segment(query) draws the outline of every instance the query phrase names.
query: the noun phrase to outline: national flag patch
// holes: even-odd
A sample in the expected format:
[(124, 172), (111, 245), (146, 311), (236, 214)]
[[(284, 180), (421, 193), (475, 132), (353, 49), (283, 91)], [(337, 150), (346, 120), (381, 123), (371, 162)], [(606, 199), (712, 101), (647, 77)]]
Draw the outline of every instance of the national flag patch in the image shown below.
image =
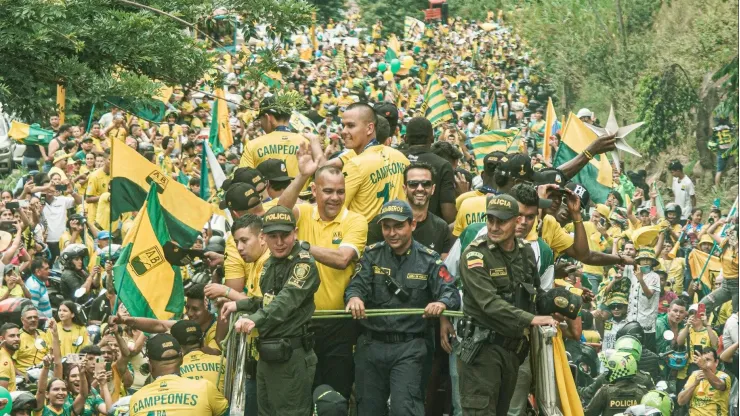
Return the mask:
[(484, 264), (482, 259), (470, 259), (468, 260), (467, 261), (467, 266), (468, 268), (483, 267)]

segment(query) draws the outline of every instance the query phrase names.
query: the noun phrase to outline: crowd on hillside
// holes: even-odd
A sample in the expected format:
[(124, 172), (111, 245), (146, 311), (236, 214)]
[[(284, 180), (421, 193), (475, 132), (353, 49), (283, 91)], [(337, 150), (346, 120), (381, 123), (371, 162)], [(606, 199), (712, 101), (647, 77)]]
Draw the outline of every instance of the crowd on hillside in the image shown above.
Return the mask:
[[(526, 414), (531, 382), (539, 370), (529, 364), (529, 340), (537, 326), (558, 327), (575, 368), (572, 375), (586, 415), (613, 415), (639, 405), (663, 415), (738, 415), (738, 218), (735, 205), (699, 206), (699, 190), (678, 160), (671, 161), (664, 176), (614, 165), (614, 188), (605, 201), (593, 201), (587, 186), (570, 180), (597, 155), (608, 157), (615, 148), (615, 136), (599, 137), (567, 164), (552, 166), (562, 136), (558, 122), (546, 138), (545, 107), (550, 96), (537, 55), (501, 19), (492, 12), (484, 22), (453, 18), (392, 38), (380, 21), (365, 29), (355, 14), (340, 22), (330, 21), (280, 42), (255, 35), (236, 48), (255, 53), (263, 46), (277, 46), (282, 58), (298, 58), (299, 64), (256, 82), (244, 76), (244, 64), (228, 51), (219, 52), (214, 72), (195, 87), (174, 86), (163, 120), (157, 124), (116, 106), (89, 124), (63, 125), (57, 115), (47, 121), (55, 136), (47, 146), (26, 146), (22, 166), (29, 172), (1, 194), (0, 385), (11, 393), (13, 416), (43, 409), (42, 414), (168, 414), (323, 415)], [(224, 88), (234, 145), (216, 151), (217, 167), (229, 178), (207, 198), (219, 200), (218, 221), (209, 222), (192, 248), (204, 254), (182, 268), (186, 303), (181, 319), (163, 320), (131, 316), (118, 300), (113, 277), (124, 239), (136, 224), (136, 211), (111, 219), (111, 143), (120, 139), (172, 179), (199, 196), (217, 88)], [(222, 342), (229, 333), (250, 332), (242, 398), (225, 400)], [(514, 130), (520, 143), (515, 151), (487, 153), (480, 164), (472, 139), (492, 129)], [(716, 125), (717, 177), (737, 164), (737, 132), (725, 122)], [(435, 125), (425, 118), (425, 85), (434, 74), (455, 116)], [(285, 86), (306, 100), (294, 113), (275, 108), (276, 94)], [(373, 310), (423, 308), (422, 315), (372, 316)], [(583, 124), (599, 125), (599, 118), (586, 108), (576, 112)], [(347, 311), (354, 319), (312, 319), (330, 311)], [(466, 350), (478, 333), (485, 334), (475, 355)], [(460, 309), (467, 318), (443, 316)], [(386, 60), (391, 47), (397, 66)], [(228, 321), (238, 311), (247, 315)]]

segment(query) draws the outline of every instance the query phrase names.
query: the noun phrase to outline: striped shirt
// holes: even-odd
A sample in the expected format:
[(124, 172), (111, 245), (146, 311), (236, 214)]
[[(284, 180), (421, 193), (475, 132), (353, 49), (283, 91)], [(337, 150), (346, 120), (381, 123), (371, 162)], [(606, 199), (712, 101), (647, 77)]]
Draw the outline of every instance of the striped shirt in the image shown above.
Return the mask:
[(52, 308), (51, 307), (48, 292), (45, 284), (38, 279), (35, 275), (31, 275), (26, 282), (26, 286), (31, 295), (31, 299), (34, 305), (43, 315), (50, 319), (53, 318)]

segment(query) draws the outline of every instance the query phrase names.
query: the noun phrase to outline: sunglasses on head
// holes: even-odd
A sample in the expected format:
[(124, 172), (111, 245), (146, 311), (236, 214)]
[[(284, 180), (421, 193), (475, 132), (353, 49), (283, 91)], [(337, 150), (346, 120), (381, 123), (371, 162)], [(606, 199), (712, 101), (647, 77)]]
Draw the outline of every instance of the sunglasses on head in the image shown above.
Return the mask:
[(414, 189), (418, 188), (420, 184), (423, 188), (428, 189), (434, 184), (431, 180), (417, 181), (419, 180), (412, 180), (407, 182), (407, 187)]

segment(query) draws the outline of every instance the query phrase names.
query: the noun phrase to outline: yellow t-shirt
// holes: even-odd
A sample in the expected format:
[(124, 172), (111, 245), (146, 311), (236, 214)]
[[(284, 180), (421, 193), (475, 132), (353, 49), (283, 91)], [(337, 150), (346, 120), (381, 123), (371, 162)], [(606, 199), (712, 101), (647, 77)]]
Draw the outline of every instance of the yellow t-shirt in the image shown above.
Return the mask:
[(109, 141), (112, 140), (117, 139), (122, 141), (126, 139), (127, 134), (127, 130), (123, 127), (120, 127), (116, 128), (112, 128), (112, 129), (108, 131), (107, 136), (106, 136)]
[(485, 194), (477, 190), (473, 190), (464, 193), (457, 197), (455, 202), (456, 206), (456, 208), (459, 212), (461, 206), (463, 202), (464, 201), (470, 198), (478, 196), (485, 196)]
[(163, 137), (169, 136), (171, 137), (178, 138), (183, 135), (182, 129), (179, 125), (175, 124), (171, 130), (168, 123), (164, 123), (159, 126), (158, 131)]
[(92, 136), (88, 136), (93, 139), (93, 144), (96, 152), (100, 153), (104, 152), (105, 148), (104, 149), (103, 144), (104, 142), (109, 149), (110, 146), (110, 141), (107, 137), (103, 137), (103, 138)]
[[(323, 221), (320, 217), (316, 206), (301, 203), (298, 207), (300, 214), (297, 223), (299, 240), (307, 241), (313, 246), (336, 250), (342, 247), (348, 247), (354, 250), (359, 258), (362, 254), (367, 240), (368, 225), (363, 216), (343, 208), (333, 221)], [(342, 270), (332, 268), (317, 261), (319, 276), (321, 283), (314, 297), (316, 309), (321, 310), (335, 310), (344, 309), (344, 292), (354, 272), (354, 264)]]
[(96, 210), (95, 223), (100, 226), (100, 229), (105, 230), (110, 230), (110, 202), (111, 196), (110, 192), (105, 192), (100, 195), (100, 199), (98, 201)]
[(572, 236), (563, 229), (554, 217), (550, 215), (546, 215), (542, 221), (541, 238), (552, 248), (554, 258), (556, 258), (566, 250), (573, 245), (574, 241)]
[[(704, 329), (697, 332), (693, 327), (689, 329), (689, 340), (685, 341), (688, 348), (688, 362), (689, 364), (693, 363), (694, 357), (694, 348), (701, 348), (710, 347), (711, 343), (709, 335), (709, 331), (716, 335), (715, 331), (711, 329)], [(678, 372), (677, 379), (685, 379), (687, 375), (689, 366), (686, 366)]]
[(264, 210), (265, 211), (266, 211), (277, 205), (279, 201), (279, 197), (277, 197), (272, 199), (269, 201), (261, 203)]
[(8, 381), (8, 386), (7, 391), (12, 392), (16, 390), (16, 384), (15, 380), (16, 376), (15, 366), (12, 358), (5, 348), (0, 347), (0, 381)]
[[(89, 175), (86, 192), (86, 197), (100, 197), (103, 193), (108, 192), (108, 186), (111, 179), (109, 174), (106, 174), (104, 170), (101, 167)], [(98, 203), (86, 203), (86, 212), (88, 221), (93, 222), (96, 220), (96, 215)]]
[(684, 278), (685, 258), (676, 258), (672, 260), (669, 259), (659, 258), (658, 261), (667, 274), (667, 279), (674, 281), (672, 289), (678, 295), (682, 294), (684, 290), (683, 283)]
[(379, 213), (383, 204), (393, 199), (406, 200), (406, 196), (403, 187), (403, 171), (410, 163), (406, 157), (399, 151), (383, 145), (375, 145), (366, 149), (360, 154), (348, 161), (344, 166), (346, 194), (345, 205), (349, 210), (364, 216), (367, 224)]
[[(724, 382), (726, 389), (722, 391), (715, 389), (706, 378), (700, 381), (696, 387), (689, 403), (689, 416), (704, 416), (729, 415), (729, 398), (731, 391), (731, 379), (729, 375), (717, 370), (716, 375), (720, 380)], [(692, 373), (686, 384), (690, 385), (694, 383), (697, 375), (701, 370)]]
[(213, 383), (207, 380), (194, 380), (174, 375), (167, 375), (158, 378), (138, 391), (131, 397), (130, 408), (132, 416), (163, 415), (171, 416), (210, 415), (224, 415), (228, 409), (228, 402)]
[(78, 353), (85, 346), (91, 344), (87, 330), (84, 326), (75, 325), (74, 324), (70, 330), (63, 329), (61, 322), (57, 326), (57, 332), (60, 340), (61, 354), (64, 358), (67, 354)]
[[(606, 240), (603, 240), (601, 235), (592, 221), (584, 221), (583, 223), (586, 234), (589, 238), (588, 240), (589, 250), (594, 251), (603, 252), (606, 246)], [(583, 272), (599, 276), (603, 279), (604, 271), (604, 266), (598, 266), (583, 264)]]
[[(9, 298), (20, 298), (24, 297), (24, 293), (20, 285), (15, 285), (12, 290), (10, 290)], [(0, 297), (3, 297), (8, 291), (8, 287), (5, 285), (1, 286), (0, 287)]]
[(180, 374), (184, 377), (195, 380), (205, 379), (217, 386), (219, 391), (223, 392), (224, 377), (219, 375), (224, 371), (222, 365), (220, 356), (207, 354), (201, 351), (192, 351), (184, 356), (182, 365), (180, 367)]
[(233, 236), (228, 236), (226, 244), (224, 266), (224, 280), (245, 278), (245, 285), (244, 292), (249, 296), (262, 297), (261, 290), (259, 286), (259, 280), (264, 264), (270, 256), (270, 251), (265, 247), (265, 251), (257, 261), (252, 263), (246, 263), (239, 254)]
[(217, 327), (215, 317), (213, 321), (204, 335), (203, 345), (216, 350), (221, 351), (221, 348), (216, 339), (216, 329)]
[[(721, 260), (724, 279), (738, 279), (738, 252), (731, 247), (725, 248), (723, 247), (724, 252), (722, 254)], [(723, 246), (727, 245), (727, 241), (723, 242)]]
[(36, 336), (30, 334), (21, 329), (19, 332), (20, 334), (20, 344), (18, 349), (13, 356), (16, 367), (21, 373), (25, 374), (28, 368), (42, 362), (44, 356), (49, 353), (52, 345), (52, 336), (48, 331), (37, 330), (38, 337), (43, 341), (43, 349), (37, 349), (35, 345)]
[(287, 170), (288, 176), (295, 177), (299, 174), (298, 165), (296, 154), (301, 143), (308, 143), (308, 140), (299, 134), (285, 131), (273, 131), (273, 132), (257, 138), (247, 143), (245, 150), (240, 161), (240, 167), (248, 167), (255, 168), (261, 163), (269, 159), (278, 159), (284, 162)]
[(473, 196), (462, 201), (456, 215), (456, 217), (452, 234), (458, 238), (466, 227), (474, 223), (482, 223), (486, 222), (486, 195), (480, 196)]

